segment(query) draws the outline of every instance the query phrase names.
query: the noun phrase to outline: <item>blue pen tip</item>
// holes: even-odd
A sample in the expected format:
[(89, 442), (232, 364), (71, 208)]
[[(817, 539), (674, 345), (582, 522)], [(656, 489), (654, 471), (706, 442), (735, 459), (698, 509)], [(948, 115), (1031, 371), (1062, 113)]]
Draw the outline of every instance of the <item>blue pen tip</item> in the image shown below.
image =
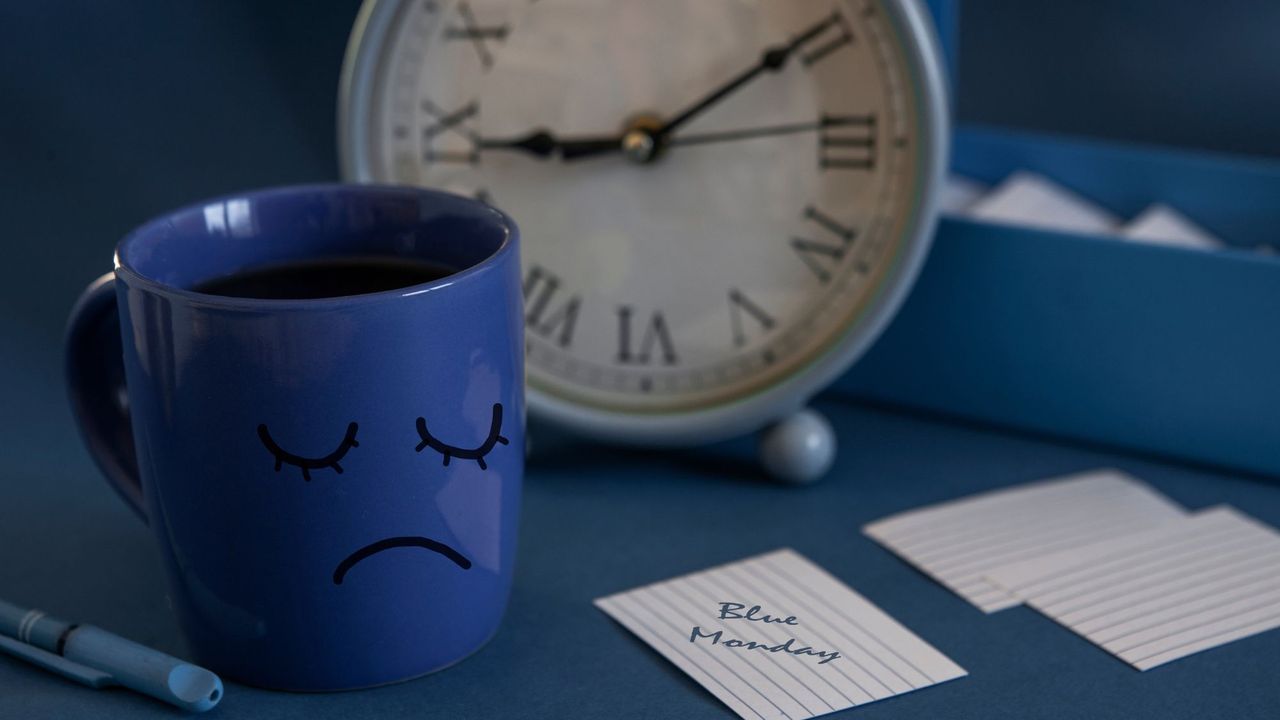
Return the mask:
[(224, 690), (220, 678), (210, 671), (188, 664), (180, 664), (169, 673), (167, 684), (174, 697), (183, 705), (192, 711), (201, 712), (211, 709), (221, 700)]

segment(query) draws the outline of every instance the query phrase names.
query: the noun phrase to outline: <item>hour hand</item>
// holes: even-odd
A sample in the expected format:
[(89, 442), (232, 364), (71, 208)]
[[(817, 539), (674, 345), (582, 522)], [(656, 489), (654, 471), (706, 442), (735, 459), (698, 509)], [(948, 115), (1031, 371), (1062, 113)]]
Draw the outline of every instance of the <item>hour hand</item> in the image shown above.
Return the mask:
[(482, 138), (478, 140), (479, 150), (510, 150), (522, 152), (541, 158), (549, 158), (557, 156), (565, 162), (618, 152), (622, 146), (622, 138), (618, 136), (604, 136), (558, 139), (547, 129), (538, 129), (522, 137), (500, 140)]

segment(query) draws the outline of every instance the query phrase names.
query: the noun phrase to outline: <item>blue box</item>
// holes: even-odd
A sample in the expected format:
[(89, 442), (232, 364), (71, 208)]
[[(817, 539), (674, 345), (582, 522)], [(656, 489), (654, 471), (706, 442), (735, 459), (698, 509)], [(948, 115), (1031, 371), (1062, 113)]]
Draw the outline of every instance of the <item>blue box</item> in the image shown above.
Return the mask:
[[(1210, 252), (949, 218), (940, 221), (930, 258), (903, 309), (879, 341), (835, 387), (865, 398), (1272, 476), (1280, 476), (1280, 258), (1256, 252), (1257, 245), (1280, 246), (1280, 161), (962, 126), (954, 132), (951, 166), (955, 173), (994, 184), (1019, 168), (1042, 174), (1121, 216), (1130, 218), (1155, 201), (1168, 204), (1237, 248)], [(942, 2), (942, 30), (955, 25), (954, 6)]]

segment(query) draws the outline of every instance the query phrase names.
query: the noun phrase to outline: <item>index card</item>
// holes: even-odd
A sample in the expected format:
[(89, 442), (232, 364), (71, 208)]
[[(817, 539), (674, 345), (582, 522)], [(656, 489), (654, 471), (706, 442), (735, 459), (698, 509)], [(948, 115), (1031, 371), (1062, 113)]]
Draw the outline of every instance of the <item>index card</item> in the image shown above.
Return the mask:
[(1092, 544), (993, 571), (989, 578), (1023, 599), (1034, 608), (1142, 671), (1195, 653), (1280, 626), (1280, 533), (1229, 508), (1214, 508), (1128, 537)]
[(939, 197), (938, 205), (940, 213), (951, 215), (962, 215), (979, 200), (988, 190), (987, 186), (975, 180), (962, 176), (953, 174), (947, 176), (943, 182)]
[(1128, 239), (1197, 249), (1214, 250), (1224, 248), (1224, 243), (1219, 239), (1170, 207), (1162, 204), (1153, 204), (1122, 228), (1121, 234)]
[(969, 208), (968, 215), (983, 220), (1056, 230), (1097, 234), (1111, 234), (1117, 227), (1120, 221), (1106, 210), (1037, 174), (1018, 171), (1005, 179), (999, 186)]
[(967, 675), (964, 670), (851, 589), (796, 552), (783, 549), (595, 600), (594, 604), (647, 643), (745, 719), (784, 718), (802, 720), (897, 695)]
[(1184, 515), (1183, 510), (1142, 483), (1116, 470), (1102, 470), (996, 491), (899, 514), (865, 526), (863, 532), (988, 614), (1020, 604), (1018, 598), (987, 580), (988, 573), (998, 567), (1105, 538), (1129, 534)]

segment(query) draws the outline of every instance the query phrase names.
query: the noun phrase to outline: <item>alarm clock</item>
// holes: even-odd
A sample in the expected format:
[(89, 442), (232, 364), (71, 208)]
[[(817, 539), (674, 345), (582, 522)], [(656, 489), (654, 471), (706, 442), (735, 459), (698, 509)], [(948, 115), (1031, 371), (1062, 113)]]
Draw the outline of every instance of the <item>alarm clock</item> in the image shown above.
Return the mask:
[(911, 0), (366, 0), (356, 21), (343, 70), (339, 108), (339, 141), (343, 174), (348, 180), (430, 186), (472, 196), (507, 211), (522, 228), (528, 399), (532, 413), (580, 433), (609, 441), (658, 446), (692, 445), (762, 429), (761, 460), (774, 475), (797, 481), (814, 479), (830, 467), (836, 444), (830, 425), (805, 404), (866, 351), (903, 301), (928, 251), (947, 146), (947, 109), (939, 52), (928, 16)]

